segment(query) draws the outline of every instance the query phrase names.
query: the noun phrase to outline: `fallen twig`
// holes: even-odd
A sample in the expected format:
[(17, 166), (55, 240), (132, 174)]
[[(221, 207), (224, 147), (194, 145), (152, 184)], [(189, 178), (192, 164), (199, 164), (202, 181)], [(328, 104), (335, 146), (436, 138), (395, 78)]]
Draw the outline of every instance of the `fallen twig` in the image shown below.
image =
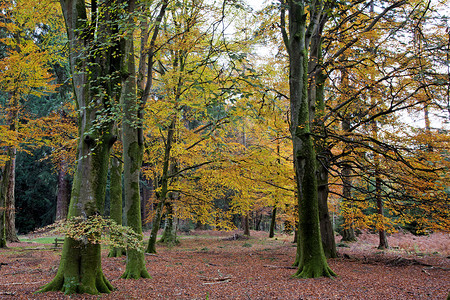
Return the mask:
[(0, 285), (16, 285), (31, 284), (42, 284), (42, 281), (38, 281), (40, 282), (21, 282), (5, 283), (0, 283)]
[(227, 280), (220, 281), (210, 282), (204, 282), (203, 285), (209, 285), (221, 283), (226, 283), (231, 281), (231, 279), (227, 279)]
[(289, 269), (297, 269), (297, 267), (288, 266), (284, 266), (268, 265), (264, 265), (264, 267), (273, 268)]
[(428, 267), (424, 267), (423, 270), (427, 270), (438, 269), (446, 271), (449, 271), (450, 269), (450, 268), (446, 268), (434, 266), (430, 266)]
[(199, 276), (202, 280), (207, 281), (215, 281), (213, 282), (224, 281), (231, 280), (232, 277), (230, 276), (224, 277), (210, 278), (203, 276)]
[(431, 274), (424, 269), (422, 269), (422, 273), (423, 272), (428, 275), (431, 276)]

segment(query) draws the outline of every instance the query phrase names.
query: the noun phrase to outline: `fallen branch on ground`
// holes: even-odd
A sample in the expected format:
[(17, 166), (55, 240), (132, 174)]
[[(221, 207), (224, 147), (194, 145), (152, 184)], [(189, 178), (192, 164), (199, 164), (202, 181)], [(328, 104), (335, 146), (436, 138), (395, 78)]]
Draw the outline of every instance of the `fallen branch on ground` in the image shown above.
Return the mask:
[(288, 266), (284, 266), (268, 265), (264, 265), (264, 267), (273, 268), (289, 269), (299, 269), (296, 267)]
[(223, 277), (214, 278), (210, 278), (203, 276), (199, 276), (202, 280), (207, 281), (212, 281), (216, 282), (227, 281), (231, 280), (232, 277), (231, 276)]

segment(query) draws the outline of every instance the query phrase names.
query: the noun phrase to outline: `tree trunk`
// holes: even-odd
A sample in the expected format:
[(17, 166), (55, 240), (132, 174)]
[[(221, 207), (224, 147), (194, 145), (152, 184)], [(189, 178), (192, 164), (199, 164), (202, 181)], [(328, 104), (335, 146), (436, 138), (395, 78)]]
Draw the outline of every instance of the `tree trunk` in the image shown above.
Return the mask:
[[(289, 56), (291, 125), (290, 129), (293, 142), (294, 164), (296, 172), (299, 212), (299, 225), (298, 270), (294, 277), (309, 278), (324, 276), (330, 277), (336, 275), (328, 266), (322, 245), (319, 221), (319, 214), (316, 169), (317, 162), (310, 129), (310, 118), (308, 98), (308, 49), (309, 41), (306, 37), (306, 25), (307, 15), (305, 11), (305, 2), (290, 0), (289, 5), (289, 40), (287, 44)], [(307, 29), (312, 33), (317, 16), (311, 15), (310, 20), (312, 28)], [(322, 4), (319, 0), (309, 6), (311, 10), (316, 9)]]
[(7, 161), (5, 165), (2, 170), (2, 173), (0, 189), (0, 248), (6, 248), (7, 245), (6, 240), (6, 223), (5, 225), (6, 217), (6, 207), (5, 209), (6, 201), (6, 193), (9, 177), (7, 173), (10, 168), (9, 166), (11, 161)]
[(328, 258), (336, 258), (337, 254), (336, 245), (334, 235), (334, 230), (332, 225), (328, 208), (328, 170), (323, 166), (319, 164), (319, 169), (318, 173), (319, 179), (318, 183), (319, 185), (318, 191), (319, 213), (320, 227), (322, 243), (325, 255)]
[[(352, 205), (351, 200), (351, 172), (352, 172), (351, 168), (348, 164), (344, 164), (342, 171), (343, 193), (343, 197), (341, 205), (345, 206)], [(342, 237), (341, 241), (346, 242), (351, 242), (356, 241), (356, 238), (352, 221), (348, 225), (343, 228), (342, 233)]]
[(276, 221), (276, 216), (277, 208), (278, 207), (274, 206), (272, 211), (271, 218), (270, 229), (269, 234), (269, 238), (273, 238), (274, 236)]
[[(114, 72), (119, 69), (114, 56), (118, 55), (118, 46), (115, 42), (110, 43), (110, 39), (117, 31), (114, 21), (119, 19), (119, 10), (109, 9), (117, 3), (113, 1), (107, 5), (89, 8), (92, 20), (88, 19), (87, 8), (84, 0), (60, 0), (61, 5), (65, 20), (69, 43), (69, 55), (74, 94), (80, 114), (79, 119), (79, 132), (80, 136), (77, 152), (77, 166), (75, 171), (69, 208), (68, 218), (76, 217), (85, 218), (102, 214), (104, 206), (110, 149), (116, 138), (112, 134), (113, 122), (110, 108), (114, 103), (114, 93), (118, 88), (118, 81), (110, 79), (116, 77)], [(66, 237), (64, 243), (58, 272), (53, 280), (42, 288), (40, 292), (51, 291), (61, 291), (66, 294), (79, 293), (87, 293), (94, 294), (111, 292), (112, 287), (104, 275), (101, 268), (101, 245), (89, 243), (87, 239), (83, 241), (79, 241)]]
[(141, 201), (141, 214), (143, 222), (143, 226), (144, 230), (148, 230), (148, 217), (150, 213), (151, 207), (150, 200), (152, 196), (153, 190), (153, 183), (151, 179), (148, 179), (144, 177), (140, 179), (144, 180), (142, 185), (141, 186), (142, 190)]
[(243, 216), (242, 217), (243, 232), (244, 230), (243, 234), (247, 236), (250, 236), (249, 216), (248, 212)]
[[(166, 201), (166, 221), (164, 231), (162, 236), (159, 242), (162, 243), (166, 244), (171, 246), (179, 244), (179, 240), (178, 240), (176, 231), (176, 227), (174, 224), (174, 218), (173, 205), (172, 201), (168, 201), (167, 203)], [(175, 198), (177, 197), (172, 197)]]
[(58, 183), (57, 194), (56, 217), (56, 221), (60, 221), (66, 220), (67, 216), (70, 198), (70, 184), (67, 173), (67, 164), (64, 160), (61, 164), (61, 168), (58, 172)]
[(5, 227), (6, 233), (6, 240), (10, 242), (20, 242), (17, 236), (15, 225), (15, 196), (14, 192), (15, 188), (15, 177), (16, 155), (17, 151), (15, 147), (10, 147), (8, 151), (9, 155), (10, 165), (9, 164), (10, 169), (8, 172), (9, 179), (8, 180), (8, 184), (6, 190), (6, 200), (5, 204), (6, 210), (5, 221), (6, 229)]
[(315, 142), (315, 148), (318, 155), (317, 160), (318, 199), (319, 217), (322, 244), (326, 258), (337, 258), (337, 253), (334, 234), (334, 230), (332, 225), (328, 207), (329, 181), (328, 171), (330, 167), (330, 160), (332, 156), (329, 144), (325, 137), (327, 135), (324, 121), (325, 113), (325, 99), (324, 90), (325, 82), (327, 77), (324, 72), (320, 64), (322, 63), (322, 38), (321, 34), (323, 30), (324, 20), (319, 25), (317, 33), (312, 36), (311, 41), (311, 59), (309, 60), (308, 75), (310, 73), (308, 94), (309, 98), (310, 114), (309, 118), (313, 123), (314, 127), (314, 131), (324, 138), (318, 138)]
[(379, 222), (382, 222), (382, 226), (379, 230), (379, 244), (378, 249), (387, 249), (388, 247), (388, 243), (385, 230), (384, 231), (383, 217), (384, 213), (383, 204), (381, 196), (381, 179), (379, 176), (377, 170), (376, 172), (376, 192), (377, 212), (379, 216)]
[[(124, 56), (124, 60), (121, 70), (129, 75), (122, 80), (122, 88), (121, 101), (124, 112), (124, 118), (122, 124), (122, 135), (124, 168), (123, 172), (124, 182), (125, 212), (127, 219), (127, 224), (133, 231), (142, 236), (141, 203), (139, 183), (140, 179), (140, 172), (142, 164), (144, 146), (143, 129), (143, 113), (145, 103), (137, 99), (136, 86), (136, 75), (134, 46), (133, 39), (133, 31), (130, 30), (125, 41)], [(146, 270), (144, 253), (136, 249), (129, 249), (128, 247), (126, 269), (121, 278), (151, 278), (147, 270)], [(134, 10), (135, 6), (134, 0), (128, 0), (129, 26), (134, 26), (131, 16)]]
[(176, 120), (176, 116), (174, 116), (170, 124), (168, 129), (168, 133), (165, 146), (165, 152), (163, 164), (163, 171), (161, 179), (161, 190), (160, 194), (158, 198), (159, 202), (158, 203), (153, 221), (153, 224), (148, 244), (146, 251), (148, 253), (156, 253), (156, 243), (157, 235), (160, 225), (162, 215), (163, 207), (164, 207), (168, 191), (168, 183), (169, 175), (168, 173), (170, 161), (170, 154), (172, 146), (174, 135), (175, 124)]
[[(117, 157), (113, 156), (110, 159), (110, 214), (110, 218), (115, 221), (118, 225), (122, 225), (122, 213), (123, 209), (122, 196), (122, 178), (123, 164)], [(120, 257), (125, 254), (126, 254), (125, 249), (117, 247), (112, 247), (109, 252), (108, 257)]]
[[(80, 139), (78, 155), (79, 159), (75, 174), (68, 216), (68, 218), (75, 217), (87, 217), (102, 213), (105, 192), (109, 153), (109, 146), (111, 142), (109, 135), (103, 135), (102, 142), (94, 146), (89, 138)], [(112, 287), (104, 276), (101, 269), (101, 258), (100, 245), (81, 242), (66, 237), (64, 242), (62, 254), (58, 271), (53, 281), (43, 287), (40, 292), (51, 291), (61, 291), (66, 294), (79, 293), (88, 293), (92, 294), (107, 293), (111, 291)], [(87, 129), (87, 124), (82, 124), (83, 128)]]

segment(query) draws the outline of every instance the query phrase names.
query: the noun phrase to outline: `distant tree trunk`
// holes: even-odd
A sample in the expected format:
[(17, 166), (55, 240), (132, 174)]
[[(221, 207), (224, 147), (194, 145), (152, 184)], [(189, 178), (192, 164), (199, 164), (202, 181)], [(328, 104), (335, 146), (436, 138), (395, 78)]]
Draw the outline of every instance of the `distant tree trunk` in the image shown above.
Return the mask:
[[(123, 164), (117, 157), (113, 156), (110, 159), (110, 218), (115, 221), (118, 225), (122, 225), (123, 206), (122, 187), (122, 180)], [(125, 249), (116, 247), (112, 247), (109, 252), (108, 257), (120, 257), (126, 253)]]
[[(351, 172), (352, 172), (351, 168), (349, 164), (344, 164), (342, 171), (343, 193), (343, 197), (342, 202), (344, 202), (346, 206), (347, 205), (351, 205)], [(353, 225), (353, 221), (351, 223), (344, 227), (342, 231), (342, 237), (341, 241), (347, 242), (351, 242), (356, 241), (356, 238)]]
[(56, 215), (56, 221), (65, 220), (67, 217), (70, 198), (70, 184), (67, 173), (67, 162), (63, 161), (59, 170), (58, 171), (58, 183), (57, 192)]
[[(352, 187), (352, 178), (351, 180), (352, 170), (351, 166), (348, 162), (344, 162), (341, 173), (343, 186), (342, 191), (343, 197), (341, 205), (346, 206), (352, 205), (352, 199), (351, 201), (352, 193), (351, 191)], [(351, 242), (356, 241), (355, 231), (354, 230), (353, 221), (345, 220), (347, 224), (342, 231), (342, 237), (341, 241), (346, 242)], [(341, 72), (342, 75), (341, 80), (341, 84), (344, 89), (348, 88), (348, 70), (344, 68)], [(344, 134), (350, 132), (350, 121), (348, 116), (344, 116), (342, 123), (342, 129)], [(344, 151), (349, 151), (348, 147), (347, 145)]]
[[(175, 200), (179, 199), (179, 192), (168, 192), (167, 198), (169, 199), (165, 202), (166, 212), (166, 220), (164, 229), (163, 234), (160, 240), (160, 243), (164, 243), (168, 245), (176, 245), (180, 242), (177, 237), (177, 231), (176, 224), (174, 224), (174, 209), (173, 205)], [(178, 165), (176, 159), (172, 159), (172, 163), (170, 165), (170, 174), (176, 174), (178, 171)], [(176, 176), (171, 178), (172, 181), (176, 180)]]
[(248, 211), (243, 217), (242, 215), (242, 220), (243, 232), (244, 230), (243, 234), (247, 236), (250, 236), (250, 231), (249, 220), (249, 216)]
[(6, 240), (10, 242), (19, 242), (16, 231), (15, 224), (15, 212), (16, 214), (15, 205), (15, 195), (14, 191), (15, 189), (15, 179), (16, 153), (17, 151), (15, 147), (11, 147), (8, 152), (9, 152), (10, 165), (10, 169), (8, 173), (9, 177), (8, 184), (6, 192), (6, 214), (5, 218), (6, 222)]
[(269, 234), (269, 238), (273, 238), (274, 236), (276, 221), (276, 216), (277, 208), (278, 207), (274, 206), (272, 211), (271, 218), (270, 229)]
[(6, 194), (8, 184), (9, 176), (7, 173), (10, 168), (10, 161), (7, 161), (5, 165), (2, 170), (1, 178), (0, 193), (0, 248), (4, 248), (7, 246), (6, 235), (6, 226), (5, 221), (6, 223), (6, 198), (7, 192)]
[[(289, 56), (290, 84), (290, 102), (291, 120), (290, 129), (293, 142), (294, 164), (296, 173), (299, 211), (299, 226), (298, 269), (295, 277), (308, 278), (324, 276), (330, 277), (336, 275), (328, 266), (324, 253), (321, 238), (319, 219), (318, 194), (318, 189), (316, 171), (317, 162), (311, 134), (310, 113), (310, 105), (308, 101), (308, 51), (309, 41), (306, 34), (306, 27), (307, 15), (305, 11), (306, 1), (299, 1), (289, 0), (289, 37), (284, 34)], [(318, 16), (309, 16), (310, 22), (309, 33), (314, 32), (317, 27)], [(321, 1), (316, 1), (314, 5), (310, 5), (310, 10), (316, 13), (320, 12), (323, 5)]]
[(260, 214), (256, 214), (255, 218), (254, 219), (254, 230), (260, 230), (260, 228), (263, 216), (262, 213)]
[[(3, 176), (9, 181), (4, 184), (5, 201), (4, 203), (5, 211), (5, 228), (6, 240), (10, 242), (19, 242), (16, 232), (15, 225), (15, 188), (16, 158), (17, 150), (16, 146), (12, 145), (7, 147), (6, 151), (9, 163), (8, 165), (8, 169), (4, 168)], [(11, 98), (8, 103), (8, 112), (6, 116), (6, 119), (9, 124), (9, 130), (17, 136), (18, 134), (19, 110), (19, 96), (14, 92), (10, 93)]]
[[(166, 205), (166, 221), (164, 231), (159, 243), (163, 243), (169, 245), (176, 245), (180, 242), (179, 241), (177, 237), (176, 226), (174, 223), (174, 219), (173, 202), (171, 201), (167, 201), (165, 205)], [(170, 193), (170, 198), (174, 198), (171, 200), (173, 200), (177, 197), (171, 194), (173, 194), (174, 193)]]
[(176, 120), (176, 116), (174, 116), (168, 129), (168, 133), (166, 141), (165, 150), (164, 160), (163, 165), (163, 171), (161, 179), (161, 190), (159, 196), (157, 197), (159, 201), (157, 205), (155, 215), (153, 220), (153, 224), (146, 252), (149, 253), (156, 253), (156, 244), (157, 234), (160, 227), (161, 220), (163, 208), (164, 207), (168, 191), (168, 185), (169, 175), (168, 173), (170, 161), (170, 154), (172, 146), (174, 135), (175, 124)]
[(143, 184), (141, 185), (142, 189), (141, 204), (141, 212), (143, 223), (143, 228), (149, 229), (148, 228), (148, 220), (149, 212), (151, 209), (151, 203), (150, 199), (152, 198), (153, 187), (153, 183), (151, 179), (143, 178)]
[[(376, 192), (377, 212), (380, 218), (380, 221), (383, 222), (382, 218), (383, 218), (384, 214), (383, 203), (381, 195), (381, 179), (376, 169), (376, 185)], [(378, 249), (387, 249), (388, 247), (388, 243), (385, 230), (383, 228), (379, 229), (379, 244)]]

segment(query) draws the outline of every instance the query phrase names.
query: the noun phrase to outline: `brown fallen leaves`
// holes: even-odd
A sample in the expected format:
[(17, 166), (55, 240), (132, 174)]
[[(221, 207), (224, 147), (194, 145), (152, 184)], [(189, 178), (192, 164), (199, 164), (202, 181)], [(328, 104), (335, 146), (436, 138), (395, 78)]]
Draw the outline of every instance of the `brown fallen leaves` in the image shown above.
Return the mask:
[[(147, 267), (153, 279), (127, 280), (119, 278), (125, 269), (125, 258), (108, 258), (105, 250), (103, 254), (103, 269), (106, 276), (116, 288), (112, 294), (98, 296), (84, 295), (71, 296), (76, 299), (337, 299), (445, 299), (450, 291), (449, 273), (450, 269), (450, 243), (447, 234), (436, 235), (436, 241), (431, 237), (414, 237), (417, 241), (416, 251), (397, 248), (383, 252), (376, 249), (375, 239), (369, 234), (362, 235), (359, 242), (354, 243), (348, 248), (339, 248), (340, 258), (329, 260), (330, 267), (340, 276), (333, 279), (326, 278), (312, 279), (295, 279), (290, 276), (296, 272), (291, 267), (295, 253), (295, 246), (291, 243), (292, 237), (280, 236), (275, 239), (267, 239), (267, 233), (253, 232), (249, 240), (224, 240), (230, 233), (197, 232), (196, 235), (182, 236), (181, 245), (173, 248), (159, 246), (157, 255), (146, 255)], [(38, 288), (51, 280), (55, 274), (59, 263), (59, 251), (49, 250), (49, 246), (43, 250), (35, 245), (18, 243), (9, 245), (8, 249), (0, 249), (0, 299), (68, 299), (69, 297), (57, 292), (34, 294)], [(396, 236), (390, 236), (390, 245), (396, 245)], [(433, 244), (441, 246), (439, 253), (434, 253)]]

